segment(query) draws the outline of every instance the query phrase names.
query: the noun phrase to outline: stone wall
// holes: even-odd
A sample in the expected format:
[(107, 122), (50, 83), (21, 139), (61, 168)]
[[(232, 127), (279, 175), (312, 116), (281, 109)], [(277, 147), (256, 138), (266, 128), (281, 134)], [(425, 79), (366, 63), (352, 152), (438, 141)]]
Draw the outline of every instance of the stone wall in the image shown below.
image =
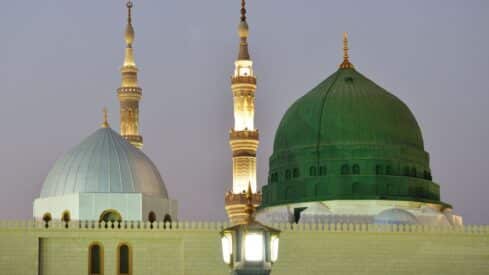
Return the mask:
[[(170, 225), (136, 222), (123, 223), (121, 228), (109, 226), (95, 222), (71, 222), (67, 228), (62, 223), (51, 223), (49, 228), (45, 228), (43, 223), (35, 222), (0, 221), (0, 274), (11, 275), (35, 274), (50, 275), (88, 275), (88, 248), (91, 243), (98, 242), (104, 247), (104, 275), (111, 275), (117, 272), (117, 246), (122, 243), (127, 243), (132, 249), (133, 275), (161, 274), (210, 275), (228, 274), (228, 267), (222, 262), (219, 231), (228, 224), (221, 223), (177, 223)], [(377, 225), (347, 225), (343, 224), (311, 225), (301, 225), (277, 224), (273, 226), (282, 230), (280, 244), (279, 260), (274, 266), (273, 274), (279, 275), (320, 274), (486, 274), (489, 269), (489, 226), (448, 227)]]

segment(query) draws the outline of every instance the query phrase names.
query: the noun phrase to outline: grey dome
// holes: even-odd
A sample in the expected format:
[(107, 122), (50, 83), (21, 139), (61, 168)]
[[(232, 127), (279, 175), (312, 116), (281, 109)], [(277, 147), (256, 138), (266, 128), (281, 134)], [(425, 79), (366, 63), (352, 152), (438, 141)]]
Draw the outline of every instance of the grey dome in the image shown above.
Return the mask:
[(57, 160), (44, 182), (40, 197), (50, 197), (76, 193), (141, 193), (148, 196), (168, 198), (167, 190), (157, 168), (143, 152), (129, 143), (117, 133), (108, 127), (99, 129), (66, 154)]

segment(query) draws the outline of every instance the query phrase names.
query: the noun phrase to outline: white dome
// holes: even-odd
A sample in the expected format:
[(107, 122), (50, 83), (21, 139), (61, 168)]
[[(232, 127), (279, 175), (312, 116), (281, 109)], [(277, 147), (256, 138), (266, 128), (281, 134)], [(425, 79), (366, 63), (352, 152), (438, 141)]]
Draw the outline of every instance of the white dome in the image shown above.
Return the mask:
[(132, 145), (110, 128), (101, 128), (85, 139), (78, 145), (58, 160), (56, 162), (46, 178), (41, 191), (41, 198), (51, 197), (79, 193), (139, 193), (148, 196), (168, 198), (167, 190), (157, 168), (143, 152)]

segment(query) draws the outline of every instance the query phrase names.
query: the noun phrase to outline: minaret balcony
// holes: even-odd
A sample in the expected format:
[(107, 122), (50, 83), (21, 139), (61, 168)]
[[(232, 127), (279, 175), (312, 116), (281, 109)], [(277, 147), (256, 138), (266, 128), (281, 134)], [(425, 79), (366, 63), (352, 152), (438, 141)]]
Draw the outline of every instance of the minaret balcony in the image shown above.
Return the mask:
[(248, 130), (236, 131), (233, 129), (231, 129), (229, 133), (230, 140), (258, 140), (259, 138), (259, 132), (256, 128), (256, 130)]
[(138, 87), (121, 87), (117, 89), (117, 92), (119, 96), (134, 96), (141, 97), (142, 93), (142, 89)]
[(256, 85), (256, 78), (253, 76), (233, 76), (231, 79), (232, 84), (249, 84)]

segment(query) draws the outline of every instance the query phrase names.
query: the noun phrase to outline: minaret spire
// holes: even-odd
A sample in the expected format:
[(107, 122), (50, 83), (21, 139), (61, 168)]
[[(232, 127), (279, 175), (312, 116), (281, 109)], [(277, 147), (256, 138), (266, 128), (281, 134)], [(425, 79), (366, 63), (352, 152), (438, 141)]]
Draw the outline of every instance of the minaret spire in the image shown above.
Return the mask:
[(246, 13), (247, 13), (245, 0), (241, 0), (241, 12), (240, 23), (238, 28), (238, 32), (240, 39), (240, 47), (238, 56), (238, 60), (250, 60), (250, 57), (248, 48), (248, 44), (247, 40), (249, 33), (248, 25), (246, 19)]
[(350, 63), (349, 58), (349, 53), (348, 40), (348, 36), (347, 32), (344, 32), (343, 35), (343, 53), (344, 53), (343, 57), (343, 61), (340, 65), (340, 68), (345, 69), (349, 69), (354, 67), (353, 64)]
[(231, 87), (233, 95), (234, 115), (234, 126), (230, 131), (230, 143), (232, 152), (233, 170), (233, 179), (232, 190), (225, 195), (226, 210), (232, 223), (237, 224), (246, 222), (248, 218), (249, 205), (258, 206), (261, 202), (261, 195), (257, 190), (256, 165), (256, 154), (259, 142), (259, 134), (254, 125), (256, 79), (253, 69), (253, 61), (251, 60), (248, 48), (248, 40), (249, 31), (247, 21), (247, 13), (245, 0), (241, 0), (240, 21), (238, 28), (238, 33), (240, 40), (240, 44), (238, 57), (235, 63), (235, 68), (234, 73), (231, 79)]
[(246, 4), (245, 0), (242, 0), (241, 3), (241, 22), (245, 22), (246, 20)]
[(121, 86), (118, 90), (118, 96), (120, 103), (120, 134), (133, 145), (138, 148), (142, 148), (143, 144), (143, 139), (139, 132), (139, 102), (142, 96), (142, 90), (138, 84), (138, 69), (135, 62), (133, 49), (133, 45), (135, 38), (135, 32), (132, 23), (132, 10), (134, 5), (132, 1), (128, 1), (126, 5), (127, 9), (127, 23), (125, 33), (125, 39), (126, 45), (124, 61), (121, 71), (122, 79)]

